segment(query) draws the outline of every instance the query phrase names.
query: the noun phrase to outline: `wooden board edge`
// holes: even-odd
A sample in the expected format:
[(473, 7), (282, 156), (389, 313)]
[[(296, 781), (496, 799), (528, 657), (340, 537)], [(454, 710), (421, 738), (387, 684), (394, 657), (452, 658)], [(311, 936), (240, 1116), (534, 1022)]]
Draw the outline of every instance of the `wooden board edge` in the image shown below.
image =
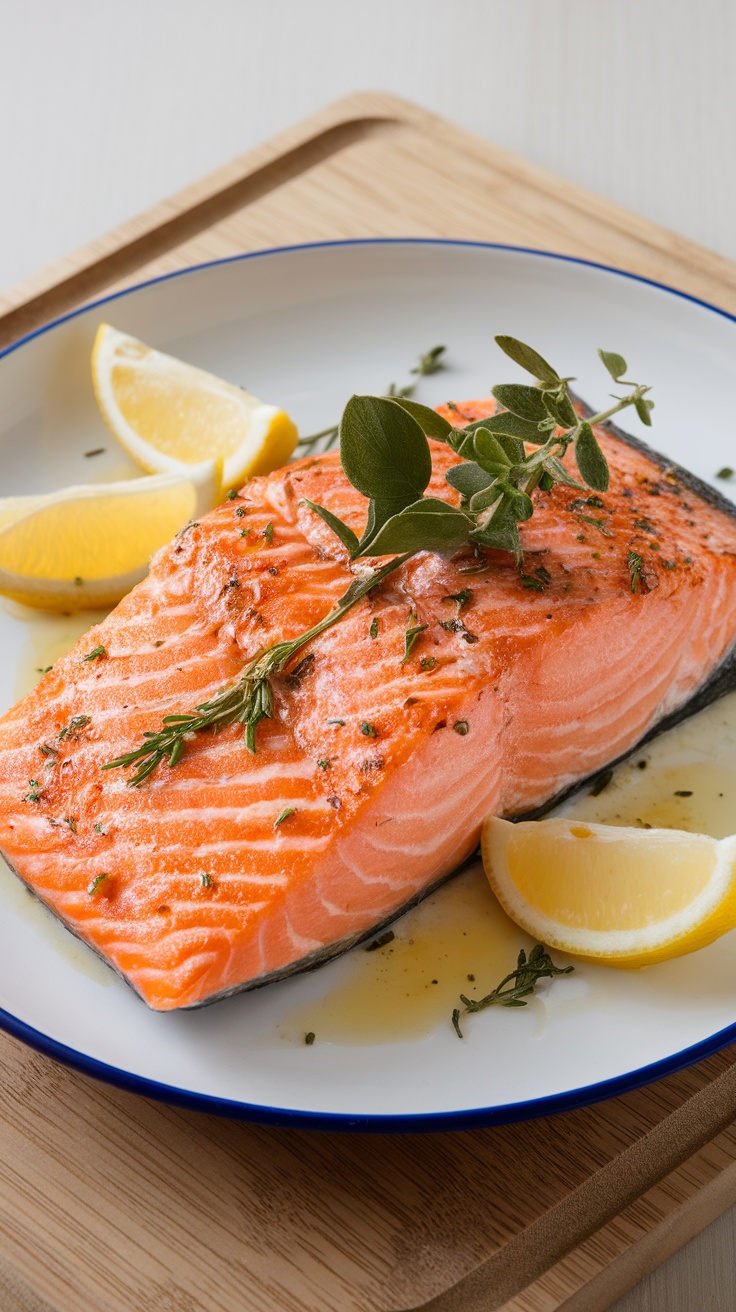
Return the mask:
[(409, 114), (410, 105), (380, 93), (363, 93), (343, 98), (228, 163), (65, 257), (0, 294), (0, 349), (100, 293), (106, 288), (220, 220), (363, 138), (388, 132), (423, 117)]
[[(577, 1189), (450, 1287), (421, 1304), (403, 1308), (401, 1312), (493, 1312), (510, 1312), (515, 1298), (541, 1280), (545, 1274), (639, 1200), (644, 1195), (724, 1132), (736, 1115), (736, 1063), (688, 1099), (608, 1163), (591, 1174)], [(554, 1133), (554, 1119), (550, 1120), (550, 1134)]]
[[(607, 1312), (614, 1303), (736, 1203), (736, 1143), (733, 1132), (721, 1135), (678, 1167), (617, 1217), (555, 1265), (543, 1277), (495, 1312)], [(712, 1157), (720, 1148), (724, 1160), (714, 1170)], [(615, 1257), (600, 1257), (616, 1246), (619, 1250)]]

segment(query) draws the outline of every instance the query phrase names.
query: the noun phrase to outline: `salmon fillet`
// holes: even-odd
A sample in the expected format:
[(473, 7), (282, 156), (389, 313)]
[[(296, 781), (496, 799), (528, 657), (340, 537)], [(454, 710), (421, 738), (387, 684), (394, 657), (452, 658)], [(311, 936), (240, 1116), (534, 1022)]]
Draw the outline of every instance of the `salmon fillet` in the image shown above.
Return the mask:
[[(611, 487), (597, 507), (567, 486), (535, 494), (535, 515), (521, 528), (527, 586), (506, 553), (418, 554), (314, 642), (293, 676), (275, 681), (275, 716), (259, 726), (257, 754), (248, 754), (240, 727), (198, 734), (175, 767), (162, 766), (141, 789), (128, 787), (125, 771), (100, 769), (159, 727), (162, 715), (190, 709), (214, 696), (260, 648), (310, 627), (332, 608), (353, 576), (344, 548), (301, 498), (316, 500), (361, 532), (367, 504), (345, 479), (336, 453), (313, 457), (253, 481), (158, 553), (146, 578), (0, 721), (0, 848), (13, 869), (68, 927), (100, 953), (155, 1010), (191, 1007), (318, 963), (362, 938), (434, 887), (474, 851), (484, 816), (526, 814), (630, 751), (650, 731), (726, 688), (736, 633), (736, 522), (728, 502), (610, 427), (597, 432), (611, 467)], [(457, 502), (443, 475), (458, 459), (446, 445), (432, 442), (433, 478), (427, 493)], [(493, 411), (485, 400), (443, 411), (452, 422), (464, 423)], [(426, 626), (404, 662), (406, 630), (416, 623)], [(641, 580), (632, 592), (630, 552), (642, 557)]]

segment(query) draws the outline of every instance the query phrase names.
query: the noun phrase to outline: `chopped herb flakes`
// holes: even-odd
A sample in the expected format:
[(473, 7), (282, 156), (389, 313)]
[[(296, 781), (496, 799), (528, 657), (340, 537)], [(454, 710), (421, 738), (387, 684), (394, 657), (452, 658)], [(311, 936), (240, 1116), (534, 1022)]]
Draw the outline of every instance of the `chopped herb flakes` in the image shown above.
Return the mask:
[(80, 587), (84, 585), (84, 581), (82, 577), (77, 576), (73, 579), (75, 586)]
[(642, 572), (644, 563), (642, 557), (637, 553), (633, 551), (629, 551), (627, 561), (629, 571), (631, 591), (635, 593), (642, 590)]
[(238, 506), (235, 511), (236, 516), (240, 518), (244, 517), (247, 513), (246, 508), (242, 506)]
[(372, 640), (374, 640), (377, 638), (379, 630), (379, 623), (378, 618), (374, 618), (371, 623), (369, 630), (369, 635)]
[(79, 731), (91, 722), (90, 716), (80, 714), (72, 717), (68, 724), (61, 730), (58, 736), (60, 741), (62, 741), (67, 738), (74, 740), (78, 737)]
[(462, 736), (466, 736), (469, 731), (469, 726), (468, 722), (464, 720), (461, 720), (454, 723), (453, 727), (455, 731)]
[(270, 520), (263, 532), (263, 536), (266, 541), (270, 544), (273, 540), (273, 524)]
[(310, 1031), (305, 1034), (304, 1041), (307, 1046), (313, 1045), (315, 1041), (315, 1033)]
[(346, 722), (342, 719), (338, 719), (328, 719), (327, 724), (335, 726), (344, 726)]
[(457, 603), (459, 612), (469, 603), (472, 597), (472, 592), (468, 589), (463, 589), (457, 594), (451, 594), (447, 595), (442, 598), (442, 602), (453, 602)]
[(98, 822), (94, 824), (93, 829), (99, 834), (107, 836), (107, 829), (103, 824)]
[(423, 671), (430, 671), (437, 667), (438, 662), (436, 658), (431, 656), (429, 657), (424, 657), (420, 659), (420, 669)]
[(76, 835), (77, 833), (77, 823), (75, 817), (71, 816), (65, 816), (65, 822), (68, 826), (71, 832)]
[(107, 872), (102, 872), (95, 877), (88, 886), (87, 890), (88, 896), (94, 896), (104, 881), (109, 877)]
[(361, 723), (360, 730), (365, 737), (376, 738), (378, 735), (377, 731), (373, 725), (366, 721)]
[(53, 669), (53, 665), (50, 665), (46, 667), (36, 667), (36, 672), (42, 675), (44, 675), (49, 672)]
[(83, 661), (88, 662), (106, 656), (106, 649), (103, 645), (99, 645), (90, 651), (87, 655), (83, 657)]
[(724, 466), (716, 473), (715, 477), (722, 480), (727, 481), (731, 480), (734, 475), (734, 470), (730, 467)]
[(235, 500), (238, 495), (237, 491), (234, 489), (230, 489), (227, 494), (226, 500), (230, 501)]
[(40, 802), (40, 790), (41, 786), (37, 780), (29, 779), (29, 784), (31, 791), (25, 796), (24, 800), (28, 802), (35, 803)]
[(403, 657), (401, 663), (404, 664), (410, 659), (414, 646), (421, 633), (427, 629), (427, 624), (415, 625), (409, 628), (405, 634), (405, 648)]
[(317, 762), (319, 768), (325, 771), (329, 769), (331, 763), (328, 758), (323, 758)]
[(283, 809), (274, 823), (274, 828), (277, 828), (288, 819), (296, 813), (295, 808), (287, 807)]
[(201, 881), (202, 887), (207, 888), (211, 888), (214, 882), (209, 874), (205, 872), (201, 877)]
[(395, 937), (393, 930), (387, 930), (378, 937), (365, 946), (365, 951), (369, 952), (377, 950), (391, 943)]
[(676, 790), (674, 794), (676, 797), (687, 798), (693, 796), (693, 790)]
[(99, 447), (85, 452), (84, 455), (85, 458), (91, 458), (104, 453), (106, 449)]

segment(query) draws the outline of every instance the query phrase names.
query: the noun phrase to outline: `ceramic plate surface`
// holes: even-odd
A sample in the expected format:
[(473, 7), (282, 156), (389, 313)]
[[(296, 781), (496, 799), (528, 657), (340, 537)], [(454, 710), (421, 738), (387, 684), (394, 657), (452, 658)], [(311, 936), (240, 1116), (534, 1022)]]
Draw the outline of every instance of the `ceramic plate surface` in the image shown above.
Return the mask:
[[(576, 390), (597, 408), (604, 408), (611, 386), (594, 350), (599, 346), (625, 354), (634, 377), (651, 383), (656, 404), (653, 444), (706, 479), (734, 460), (733, 397), (736, 390), (736, 328), (733, 318), (670, 290), (593, 265), (533, 252), (475, 244), (390, 240), (292, 248), (208, 265), (147, 284), (85, 309), (20, 343), (0, 359), (0, 463), (3, 495), (36, 492), (70, 483), (127, 476), (129, 469), (101, 422), (92, 394), (88, 361), (95, 330), (101, 320), (246, 387), (289, 411), (304, 433), (333, 423), (351, 392), (384, 392), (391, 381), (404, 382), (419, 352), (446, 342), (450, 371), (422, 381), (419, 398), (429, 404), (486, 394), (490, 384), (518, 373), (492, 344), (495, 331), (528, 339), (563, 372), (577, 375)], [(495, 1009), (475, 1018), (463, 1042), (428, 1002), (415, 1028), (403, 1025), (400, 987), (389, 1002), (397, 1020), (392, 1032), (376, 1006), (373, 1029), (363, 1018), (352, 1037), (335, 1022), (341, 995), (357, 1010), (368, 959), (362, 949), (317, 971), (189, 1013), (155, 1015), (83, 945), (72, 939), (5, 869), (0, 874), (0, 1026), (86, 1071), (155, 1097), (247, 1118), (331, 1128), (408, 1129), (460, 1127), (563, 1110), (629, 1088), (694, 1061), (736, 1039), (736, 956), (732, 934), (701, 953), (635, 974), (582, 965), (569, 978), (554, 981), (526, 1011)], [(33, 683), (32, 666), (46, 664), (94, 619), (51, 620), (6, 603), (0, 611), (0, 700), (3, 710)], [(658, 768), (736, 773), (736, 711), (729, 699), (652, 749)], [(469, 873), (452, 896), (441, 891), (397, 937), (426, 936), (437, 946), (437, 924), (486, 892), (478, 874)], [(511, 965), (523, 934), (499, 923), (494, 931), (505, 952), (475, 968), (490, 989)], [(647, 432), (627, 413), (624, 425), (640, 437)], [(317, 1040), (303, 1042), (312, 1014)], [(107, 451), (92, 460), (83, 454), (99, 446)]]

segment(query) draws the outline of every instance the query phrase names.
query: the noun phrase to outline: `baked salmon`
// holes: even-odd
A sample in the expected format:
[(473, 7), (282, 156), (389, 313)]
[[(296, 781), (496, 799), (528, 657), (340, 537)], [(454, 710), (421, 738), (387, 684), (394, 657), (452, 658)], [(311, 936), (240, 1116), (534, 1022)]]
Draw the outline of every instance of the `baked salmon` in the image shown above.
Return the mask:
[[(561, 485), (535, 495), (535, 515), (522, 528), (524, 578), (509, 554), (465, 549), (451, 559), (424, 551), (409, 560), (313, 644), (289, 676), (275, 681), (275, 716), (260, 727), (257, 754), (247, 752), (241, 726), (197, 734), (175, 766), (163, 765), (140, 789), (128, 786), (125, 770), (101, 767), (133, 748), (169, 714), (196, 707), (234, 679), (254, 654), (276, 640), (295, 637), (331, 610), (354, 574), (345, 549), (303, 499), (319, 502), (360, 532), (367, 503), (346, 481), (336, 452), (310, 458), (253, 481), (158, 553), (146, 578), (0, 721), (0, 848), (13, 869), (65, 925), (104, 957), (154, 1010), (192, 1007), (320, 963), (364, 938), (435, 887), (474, 851), (485, 815), (526, 815), (631, 751), (644, 737), (731, 687), (736, 626), (736, 519), (730, 502), (608, 425), (597, 432), (611, 468), (611, 490), (597, 498)], [(432, 496), (457, 501), (443, 475), (458, 459), (448, 446), (432, 441)], [(443, 410), (451, 422), (464, 423), (493, 412), (492, 400)]]

